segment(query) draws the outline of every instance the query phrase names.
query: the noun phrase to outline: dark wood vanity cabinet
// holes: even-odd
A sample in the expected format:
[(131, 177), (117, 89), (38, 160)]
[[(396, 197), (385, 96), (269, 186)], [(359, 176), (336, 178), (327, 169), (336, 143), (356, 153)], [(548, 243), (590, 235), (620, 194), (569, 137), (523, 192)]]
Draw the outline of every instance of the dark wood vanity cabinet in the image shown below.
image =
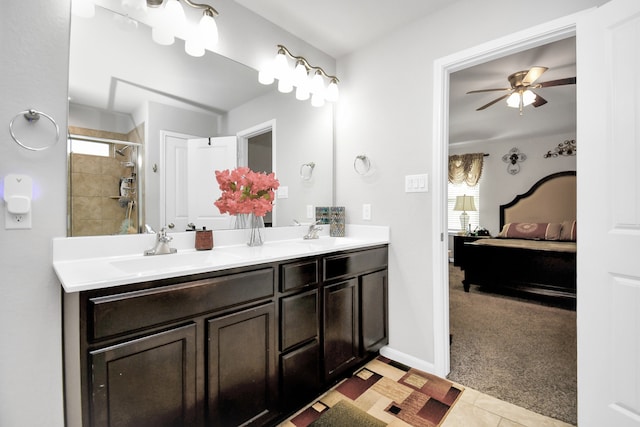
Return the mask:
[(130, 427), (272, 425), (302, 407), (373, 355), (387, 342), (387, 246), (382, 246), (282, 262), (83, 292), (78, 295), (82, 426), (102, 427), (119, 426)]

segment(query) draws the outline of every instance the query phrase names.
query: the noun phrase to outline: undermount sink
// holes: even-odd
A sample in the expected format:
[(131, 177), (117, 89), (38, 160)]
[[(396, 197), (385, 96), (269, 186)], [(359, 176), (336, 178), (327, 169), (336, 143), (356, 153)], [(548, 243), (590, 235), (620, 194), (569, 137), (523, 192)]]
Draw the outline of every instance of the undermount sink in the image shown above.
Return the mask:
[(361, 243), (362, 241), (357, 239), (346, 237), (335, 237), (323, 236), (317, 239), (304, 239), (296, 241), (296, 243), (309, 245), (313, 247), (322, 248), (331, 248)]
[(123, 260), (113, 261), (110, 264), (114, 267), (126, 273), (133, 274), (143, 274), (160, 270), (175, 269), (187, 269), (200, 267), (204, 265), (223, 264), (237, 262), (241, 258), (235, 254), (208, 251), (204, 252), (193, 252), (148, 256), (142, 256)]

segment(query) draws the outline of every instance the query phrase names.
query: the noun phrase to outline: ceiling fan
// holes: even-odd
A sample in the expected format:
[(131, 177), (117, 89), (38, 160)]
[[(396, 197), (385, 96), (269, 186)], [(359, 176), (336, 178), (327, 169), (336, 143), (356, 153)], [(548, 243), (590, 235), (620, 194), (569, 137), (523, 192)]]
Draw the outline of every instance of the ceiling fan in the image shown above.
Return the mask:
[(535, 83), (548, 68), (544, 67), (535, 66), (530, 69), (516, 72), (507, 77), (511, 87), (509, 88), (501, 88), (474, 90), (467, 92), (467, 94), (497, 91), (507, 91), (509, 92), (476, 109), (476, 111), (483, 110), (506, 98), (508, 106), (519, 109), (521, 116), (523, 113), (523, 107), (527, 105), (532, 105), (538, 107), (547, 103), (547, 101), (539, 95), (533, 92), (532, 89), (536, 89), (554, 86), (576, 84), (576, 77), (572, 77), (537, 83)]

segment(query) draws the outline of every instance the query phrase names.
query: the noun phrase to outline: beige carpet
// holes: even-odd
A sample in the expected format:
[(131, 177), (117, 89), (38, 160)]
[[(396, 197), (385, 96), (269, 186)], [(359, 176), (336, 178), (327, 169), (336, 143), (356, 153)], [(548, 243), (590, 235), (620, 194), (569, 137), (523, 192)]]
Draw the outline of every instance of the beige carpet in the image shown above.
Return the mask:
[(450, 331), (452, 335), (450, 380), (541, 414), (576, 425), (577, 380), (576, 375), (576, 312), (570, 310), (484, 292), (474, 285), (469, 293), (465, 293), (461, 284), (462, 273), (458, 268), (450, 266)]

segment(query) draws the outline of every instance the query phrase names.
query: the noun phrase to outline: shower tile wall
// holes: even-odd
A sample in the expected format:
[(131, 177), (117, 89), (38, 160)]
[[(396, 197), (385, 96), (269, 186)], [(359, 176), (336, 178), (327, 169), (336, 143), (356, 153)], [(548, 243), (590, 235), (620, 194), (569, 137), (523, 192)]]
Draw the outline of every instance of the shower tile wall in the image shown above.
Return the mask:
[[(123, 166), (123, 162), (130, 158), (115, 155), (114, 150), (123, 146), (117, 145), (110, 148), (111, 153), (110, 157), (103, 157), (72, 153), (70, 160), (70, 236), (87, 236), (120, 234), (123, 222), (127, 217), (128, 207), (120, 204), (120, 179), (131, 175), (131, 168)], [(104, 132), (74, 128), (71, 132), (75, 134), (81, 134), (113, 139), (123, 140), (129, 136)], [(138, 230), (137, 207), (134, 207), (131, 216), (133, 227)]]

